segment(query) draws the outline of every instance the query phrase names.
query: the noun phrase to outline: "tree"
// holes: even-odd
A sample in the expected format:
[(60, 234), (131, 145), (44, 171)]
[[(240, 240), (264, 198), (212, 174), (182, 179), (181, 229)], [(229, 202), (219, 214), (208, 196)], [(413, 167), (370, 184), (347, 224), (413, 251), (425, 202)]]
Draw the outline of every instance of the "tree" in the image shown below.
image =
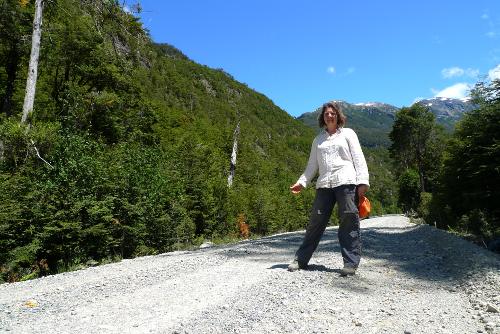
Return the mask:
[(238, 122), (234, 132), (233, 147), (231, 157), (230, 168), (228, 178), (228, 187), (230, 188), (232, 185), (234, 177), (236, 165), (237, 154), (238, 138), (240, 130), (240, 123)]
[(396, 167), (396, 172), (400, 175), (409, 169), (413, 169), (417, 171), (419, 178), (420, 191), (424, 192), (432, 188), (431, 181), (435, 180), (438, 174), (442, 154), (445, 144), (445, 137), (443, 128), (439, 126), (435, 123), (435, 116), (423, 105), (417, 103), (408, 108), (403, 108), (396, 113), (396, 118), (392, 130), (389, 135), (392, 143), (389, 149), (391, 157), (395, 163)]
[[(462, 120), (457, 124), (455, 132), (446, 150), (444, 158), (440, 193), (452, 210), (453, 214), (452, 222), (464, 215), (473, 216), (474, 210), (481, 210), (493, 222), (493, 226), (500, 230), (500, 209), (498, 205), (500, 197), (500, 79), (488, 84), (482, 83), (478, 84), (473, 92), (476, 102), (480, 107), (476, 110), (466, 114)], [(466, 220), (471, 222), (479, 220), (470, 219)], [(470, 227), (473, 231), (479, 229)]]
[(23, 107), (23, 113), (21, 123), (25, 123), (28, 117), (29, 113), (31, 113), (33, 109), (36, 87), (38, 68), (38, 63), (40, 48), (42, 25), (43, 0), (35, 0), (35, 13), (33, 23), (32, 45), (28, 73), (26, 88), (26, 92)]
[(408, 169), (400, 176), (398, 180), (399, 190), (398, 203), (405, 213), (415, 210), (418, 206), (420, 201), (420, 195), (419, 176), (417, 172), (412, 169)]

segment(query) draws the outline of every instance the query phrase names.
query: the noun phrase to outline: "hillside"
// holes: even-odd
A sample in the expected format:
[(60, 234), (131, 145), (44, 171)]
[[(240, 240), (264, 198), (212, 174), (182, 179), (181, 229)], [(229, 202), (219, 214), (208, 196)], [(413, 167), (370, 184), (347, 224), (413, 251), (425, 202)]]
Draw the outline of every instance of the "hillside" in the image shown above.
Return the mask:
[[(370, 104), (362, 104), (358, 105), (349, 103), (344, 101), (340, 101), (343, 107), (343, 111), (347, 117), (347, 127), (353, 128), (357, 133), (362, 145), (366, 147), (374, 147), (381, 146), (386, 147), (390, 145), (390, 141), (388, 135), (394, 122), (394, 117), (398, 108), (387, 104), (376, 103)], [(318, 128), (317, 118), (321, 111), (321, 107), (318, 107), (315, 111), (304, 113), (296, 119), (313, 128)]]
[(286, 268), (303, 236), (303, 232), (289, 233), (219, 247), (145, 257), (25, 282), (0, 285), (0, 332), (25, 333), (257, 333), (498, 333), (500, 326), (498, 287), (500, 283), (500, 261), (499, 256), (431, 226), (410, 224), (402, 215), (367, 219), (362, 223), (363, 258), (359, 269), (354, 277), (340, 277), (339, 269), (342, 265), (336, 228), (328, 228), (307, 270), (290, 273)]
[[(305, 165), (314, 132), (276, 106), (265, 96), (236, 81), (224, 71), (197, 64), (171, 45), (154, 43), (136, 17), (123, 11), (117, 2), (65, 0), (47, 3), (45, 8), (35, 108), (30, 118), (30, 131), (19, 128), (30, 47), (24, 36), (31, 33), (33, 10), (31, 2), (1, 1), (3, 14), (0, 21), (0, 94), (2, 101), (0, 119), (0, 140), (3, 144), (0, 162), (0, 280), (15, 281), (70, 269), (81, 265), (168, 251), (200, 243), (206, 239), (217, 241), (239, 237), (238, 222), (247, 223), (253, 235), (301, 229), (306, 223), (313, 192), (308, 190), (302, 197), (291, 197), (287, 187), (300, 175)], [(227, 188), (235, 129), (239, 125), (237, 162), (233, 187)]]
[[(394, 121), (395, 114), (399, 108), (389, 104), (376, 102), (352, 104), (344, 101), (340, 101), (348, 118), (347, 126), (352, 128), (358, 133), (362, 145), (366, 147), (387, 147), (391, 144), (388, 135), (392, 128)], [(424, 99), (417, 102), (424, 105), (436, 116), (436, 122), (444, 126), (448, 131), (452, 131), (455, 123), (463, 117), (464, 113), (469, 112), (477, 108), (472, 102), (466, 99), (462, 99), (442, 98), (438, 98)], [(317, 118), (321, 110), (320, 106), (316, 110), (302, 114), (296, 118), (312, 128), (317, 128)]]

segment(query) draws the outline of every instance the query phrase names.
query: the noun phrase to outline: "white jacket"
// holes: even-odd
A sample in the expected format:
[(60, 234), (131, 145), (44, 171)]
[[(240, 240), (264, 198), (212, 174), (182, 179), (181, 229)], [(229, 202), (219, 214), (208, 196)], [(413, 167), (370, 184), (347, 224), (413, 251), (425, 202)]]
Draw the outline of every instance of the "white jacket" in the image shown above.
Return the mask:
[(362, 184), (369, 185), (369, 177), (367, 165), (356, 133), (351, 128), (340, 128), (330, 136), (326, 130), (321, 132), (314, 140), (312, 144), (309, 160), (306, 169), (297, 182), (306, 188), (319, 170), (319, 176), (316, 183), (316, 188), (334, 188), (342, 185), (353, 184), (357, 185)]

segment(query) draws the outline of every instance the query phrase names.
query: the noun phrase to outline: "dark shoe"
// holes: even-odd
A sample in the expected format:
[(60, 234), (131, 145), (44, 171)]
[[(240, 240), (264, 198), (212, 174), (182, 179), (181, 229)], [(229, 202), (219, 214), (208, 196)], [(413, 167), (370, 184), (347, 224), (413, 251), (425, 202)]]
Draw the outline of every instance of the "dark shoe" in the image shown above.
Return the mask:
[(341, 276), (345, 276), (354, 275), (356, 271), (357, 268), (352, 266), (344, 265), (344, 266), (340, 271)]
[(288, 271), (292, 272), (296, 271), (300, 269), (306, 269), (307, 265), (305, 265), (301, 263), (297, 260), (294, 260), (288, 267)]

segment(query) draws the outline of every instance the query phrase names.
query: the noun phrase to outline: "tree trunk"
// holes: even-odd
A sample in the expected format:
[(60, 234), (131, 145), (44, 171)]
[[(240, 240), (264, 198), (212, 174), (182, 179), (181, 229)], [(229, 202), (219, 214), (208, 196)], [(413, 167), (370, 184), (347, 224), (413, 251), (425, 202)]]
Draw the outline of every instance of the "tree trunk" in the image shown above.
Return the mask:
[(419, 171), (420, 180), (421, 188), (421, 192), (426, 192), (425, 181), (425, 177), (423, 171)]
[(416, 163), (418, 171), (420, 184), (420, 190), (421, 192), (425, 192), (425, 181), (424, 152), (426, 144), (426, 140), (424, 140), (419, 136), (422, 134), (419, 130), (416, 140), (417, 138), (416, 145)]
[(424, 166), (423, 159), (420, 153), (421, 152), (417, 152), (417, 165), (419, 177), (420, 185), (420, 190), (421, 192), (425, 192), (425, 179)]
[(23, 107), (23, 113), (21, 123), (25, 123), (27, 121), (28, 115), (32, 112), (33, 108), (36, 88), (39, 54), (40, 50), (40, 46), (42, 27), (42, 22), (43, 0), (35, 0), (35, 15), (33, 23), (32, 45), (27, 80), (25, 97)]
[(234, 132), (233, 148), (231, 158), (230, 169), (228, 179), (228, 187), (229, 189), (232, 185), (234, 177), (235, 171), (236, 160), (237, 156), (237, 152), (238, 138), (240, 130), (240, 124), (239, 121)]

